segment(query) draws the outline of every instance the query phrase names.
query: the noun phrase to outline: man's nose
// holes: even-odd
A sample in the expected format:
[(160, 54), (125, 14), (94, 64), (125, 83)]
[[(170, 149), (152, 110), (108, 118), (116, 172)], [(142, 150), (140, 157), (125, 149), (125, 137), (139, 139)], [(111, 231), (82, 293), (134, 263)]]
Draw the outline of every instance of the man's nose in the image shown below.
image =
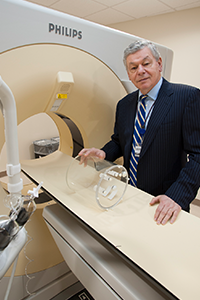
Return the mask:
[(145, 71), (144, 67), (140, 64), (138, 67), (138, 71), (137, 69), (138, 73), (139, 74), (144, 74), (145, 72)]

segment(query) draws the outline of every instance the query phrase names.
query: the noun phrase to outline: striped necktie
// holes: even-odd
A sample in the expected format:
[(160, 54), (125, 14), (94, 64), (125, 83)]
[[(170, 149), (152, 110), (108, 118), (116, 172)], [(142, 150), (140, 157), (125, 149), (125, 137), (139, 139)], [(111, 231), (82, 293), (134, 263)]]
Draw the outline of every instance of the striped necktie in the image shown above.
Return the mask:
[(134, 129), (132, 147), (130, 163), (130, 184), (134, 186), (137, 186), (137, 167), (140, 155), (141, 148), (145, 132), (145, 120), (146, 106), (145, 101), (147, 97), (147, 95), (144, 95), (140, 96), (140, 101), (139, 105)]

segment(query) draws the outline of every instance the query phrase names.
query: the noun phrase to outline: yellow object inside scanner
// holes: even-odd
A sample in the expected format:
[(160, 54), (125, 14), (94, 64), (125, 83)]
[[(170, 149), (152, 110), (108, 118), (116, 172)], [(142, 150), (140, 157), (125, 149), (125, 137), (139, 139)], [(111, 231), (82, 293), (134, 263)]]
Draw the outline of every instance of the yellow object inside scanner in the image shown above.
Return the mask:
[[(1, 77), (11, 89), (16, 102), (18, 127), (24, 124), (24, 131), (19, 133), (25, 135), (24, 140), (34, 128), (27, 127), (28, 119), (41, 113), (45, 113), (50, 117), (57, 127), (60, 139), (59, 151), (71, 156), (73, 155), (73, 134), (66, 124), (60, 116), (64, 116), (72, 121), (78, 129), (82, 138), (84, 147), (100, 147), (108, 141), (113, 131), (116, 104), (119, 99), (126, 95), (126, 91), (117, 77), (108, 67), (95, 57), (83, 51), (68, 46), (43, 44), (39, 44), (21, 47), (4, 52), (0, 56), (0, 61)], [(37, 210), (33, 216), (32, 222), (28, 223), (26, 228), (30, 235), (34, 236), (34, 241), (31, 246), (32, 250), (29, 254), (34, 263), (30, 264), (28, 271), (31, 273), (43, 270), (56, 264), (63, 260), (60, 254), (52, 255), (52, 251), (56, 251), (56, 246), (51, 243), (51, 247), (45, 247), (48, 238), (50, 241), (50, 234), (45, 227), (40, 232), (40, 236), (36, 234), (35, 224), (40, 224), (44, 223), (41, 215), (44, 205), (37, 205)], [(65, 90), (56, 91), (56, 83), (59, 72), (68, 74), (73, 82), (69, 95), (63, 97), (61, 106), (55, 111), (52, 108), (55, 101), (55, 94), (58, 100), (60, 94), (66, 94)], [(1, 159), (6, 161), (2, 150), (5, 146), (4, 129), (3, 117), (0, 113), (0, 139)], [(27, 262), (21, 252), (16, 272), (16, 276), (22, 274)], [(19, 155), (21, 160), (27, 159), (29, 148), (20, 144)], [(24, 185), (24, 195), (30, 188), (30, 181), (23, 177)], [(43, 247), (45, 251), (46, 260), (41, 253)], [(6, 183), (2, 182), (1, 190), (3, 194), (2, 185), (6, 190)], [(1, 210), (4, 209), (3, 203), (0, 203)], [(45, 165), (45, 156), (41, 159)], [(34, 158), (30, 163), (34, 165), (35, 161)], [(40, 245), (37, 252), (33, 250)], [(40, 250), (40, 258), (37, 254)], [(45, 239), (41, 238), (44, 234)]]

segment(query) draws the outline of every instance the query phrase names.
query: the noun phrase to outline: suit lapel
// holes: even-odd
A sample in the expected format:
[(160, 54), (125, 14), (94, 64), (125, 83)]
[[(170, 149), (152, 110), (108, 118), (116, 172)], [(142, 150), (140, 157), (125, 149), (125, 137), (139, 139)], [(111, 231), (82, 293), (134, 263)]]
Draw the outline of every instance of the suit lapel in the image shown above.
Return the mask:
[(129, 166), (130, 157), (131, 153), (133, 138), (134, 124), (137, 107), (138, 97), (138, 91), (131, 93), (130, 96), (129, 101), (127, 106), (126, 107), (126, 127), (128, 128), (129, 132), (128, 137), (126, 141), (124, 151), (125, 151), (124, 155), (125, 165)]
[(148, 124), (143, 143), (143, 146), (141, 152), (140, 159), (143, 156), (151, 144), (155, 137), (165, 117), (174, 101), (174, 98), (169, 96), (172, 94), (169, 87), (171, 84), (164, 79), (162, 85), (155, 103), (155, 105), (150, 118)]
[(131, 138), (131, 144), (132, 142), (134, 128), (135, 118), (137, 109), (138, 99), (138, 91), (133, 93), (131, 98), (130, 99), (130, 106), (128, 110), (129, 118), (127, 115), (127, 119), (129, 123), (130, 122), (128, 125), (128, 128), (131, 128), (132, 135)]

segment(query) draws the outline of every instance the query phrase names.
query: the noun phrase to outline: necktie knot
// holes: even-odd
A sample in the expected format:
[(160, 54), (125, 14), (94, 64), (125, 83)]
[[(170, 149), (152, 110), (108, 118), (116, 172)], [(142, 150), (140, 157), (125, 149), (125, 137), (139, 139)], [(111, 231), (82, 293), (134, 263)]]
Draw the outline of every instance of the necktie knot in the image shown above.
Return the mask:
[(139, 122), (139, 127), (141, 128), (140, 132), (142, 136), (144, 134), (143, 130), (145, 126), (145, 122), (146, 108), (146, 103), (145, 101), (147, 97), (147, 95), (142, 95), (141, 94), (140, 99), (141, 100), (138, 107), (138, 113), (137, 117)]
[(148, 96), (149, 95), (141, 95), (140, 98), (142, 104), (145, 105), (146, 102), (145, 101)]

